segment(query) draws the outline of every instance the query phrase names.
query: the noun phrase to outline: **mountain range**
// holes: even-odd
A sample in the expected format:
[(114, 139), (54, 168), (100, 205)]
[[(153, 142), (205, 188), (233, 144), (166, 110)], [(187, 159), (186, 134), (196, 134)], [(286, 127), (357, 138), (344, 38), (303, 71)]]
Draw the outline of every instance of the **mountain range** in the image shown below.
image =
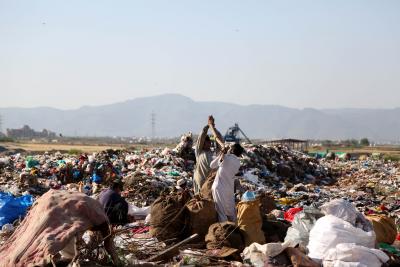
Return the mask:
[(139, 98), (109, 105), (95, 106), (84, 106), (78, 109), (64, 110), (46, 107), (28, 108), (0, 108), (0, 113), (3, 120), (3, 130), (7, 128), (19, 128), (26, 124), (37, 130), (46, 129), (68, 136), (152, 136), (152, 113), (154, 114), (155, 128), (155, 134), (159, 137), (175, 137), (189, 131), (198, 133), (207, 122), (207, 116), (211, 114), (215, 116), (217, 128), (223, 133), (235, 123), (239, 123), (240, 128), (251, 138), (273, 139), (284, 138), (315, 139), (331, 139), (336, 140), (353, 138), (358, 139), (365, 137), (375, 141), (400, 141), (400, 108), (390, 109), (317, 109), (310, 108), (298, 109), (272, 105), (242, 105), (219, 102), (205, 102), (195, 101), (185, 96), (174, 94), (167, 94), (156, 96)]

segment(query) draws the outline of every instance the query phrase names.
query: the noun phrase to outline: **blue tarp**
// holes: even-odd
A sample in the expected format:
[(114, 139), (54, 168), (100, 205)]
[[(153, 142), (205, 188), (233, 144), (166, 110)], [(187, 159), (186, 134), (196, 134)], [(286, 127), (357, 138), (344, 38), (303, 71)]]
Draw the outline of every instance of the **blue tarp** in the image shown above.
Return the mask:
[(13, 223), (14, 221), (20, 217), (25, 217), (27, 210), (33, 203), (33, 197), (30, 195), (26, 195), (19, 197), (15, 197), (9, 193), (0, 192), (0, 228), (5, 224), (9, 223)]

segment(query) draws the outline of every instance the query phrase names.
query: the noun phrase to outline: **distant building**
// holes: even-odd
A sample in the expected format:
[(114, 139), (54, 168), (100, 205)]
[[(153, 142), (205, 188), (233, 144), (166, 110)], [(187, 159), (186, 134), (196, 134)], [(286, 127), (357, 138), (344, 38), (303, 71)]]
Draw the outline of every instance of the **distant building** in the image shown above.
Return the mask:
[(282, 139), (278, 140), (274, 140), (268, 141), (265, 143), (268, 145), (279, 145), (286, 146), (292, 149), (302, 151), (307, 151), (308, 149), (309, 144), (307, 140), (291, 139)]
[(54, 138), (56, 137), (56, 133), (50, 131), (44, 128), (41, 132), (31, 129), (28, 125), (24, 125), (21, 129), (7, 129), (6, 131), (6, 135), (11, 138), (20, 139), (42, 138)]

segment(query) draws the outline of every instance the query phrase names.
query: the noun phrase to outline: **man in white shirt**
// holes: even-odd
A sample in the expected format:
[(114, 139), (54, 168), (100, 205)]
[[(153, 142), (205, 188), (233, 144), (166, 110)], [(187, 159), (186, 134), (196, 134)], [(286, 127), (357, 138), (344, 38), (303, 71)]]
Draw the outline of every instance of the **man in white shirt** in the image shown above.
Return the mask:
[(225, 154), (222, 154), (211, 162), (211, 168), (218, 168), (217, 174), (214, 182), (212, 186), (212, 193), (218, 215), (219, 222), (231, 221), (232, 222), (236, 222), (236, 210), (234, 192), (234, 176), (238, 173), (240, 166), (240, 162), (239, 158), (244, 150), (239, 144), (234, 144), (230, 149), (229, 153)]

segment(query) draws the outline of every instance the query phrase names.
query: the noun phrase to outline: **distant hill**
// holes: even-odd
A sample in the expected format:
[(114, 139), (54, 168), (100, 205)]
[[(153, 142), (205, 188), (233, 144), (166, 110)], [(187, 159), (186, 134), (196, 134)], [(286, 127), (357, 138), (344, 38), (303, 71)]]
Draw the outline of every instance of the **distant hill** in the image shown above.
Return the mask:
[(400, 141), (400, 108), (392, 109), (330, 109), (320, 110), (307, 108), (303, 109), (296, 109), (279, 106), (267, 105), (250, 105), (244, 106), (235, 104), (218, 102), (198, 102), (181, 95), (167, 94), (158, 96), (139, 98), (109, 105), (97, 106), (86, 106), (72, 110), (62, 110), (44, 107), (32, 108), (0, 108), (0, 113), (3, 118), (3, 130), (7, 128), (19, 128), (26, 124), (37, 130), (45, 128), (65, 135), (94, 136), (151, 136), (151, 112), (156, 113), (156, 135), (160, 137), (174, 137), (188, 131), (198, 132), (206, 123), (208, 115), (213, 114), (216, 119), (217, 128), (224, 133), (228, 127), (238, 122), (240, 126), (250, 138), (268, 138), (268, 139), (289, 137), (305, 139), (342, 139), (367, 137), (376, 141)]

